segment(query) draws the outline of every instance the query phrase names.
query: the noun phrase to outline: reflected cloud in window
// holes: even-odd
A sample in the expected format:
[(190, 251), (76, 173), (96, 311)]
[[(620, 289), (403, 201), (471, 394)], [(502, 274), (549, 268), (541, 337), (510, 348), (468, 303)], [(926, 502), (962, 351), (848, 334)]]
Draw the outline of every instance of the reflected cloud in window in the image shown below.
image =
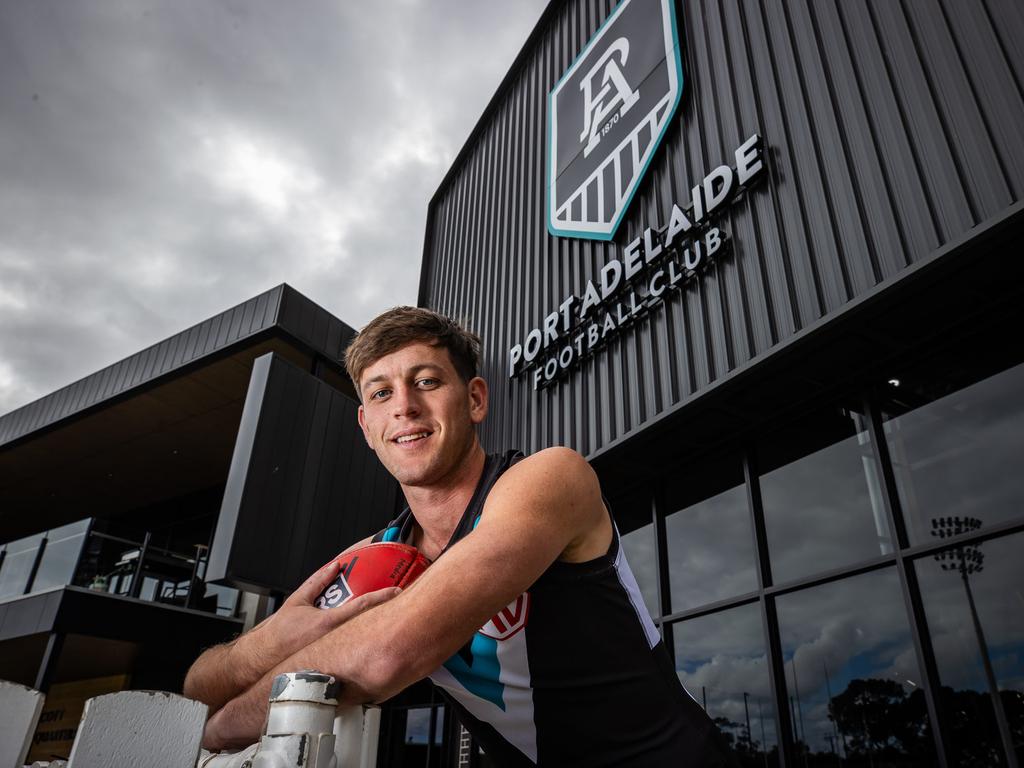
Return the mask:
[(894, 392), (886, 408), (890, 415), (912, 407), (910, 411), (890, 418), (884, 425), (902, 507), (912, 544), (930, 542), (931, 519), (940, 516), (968, 516), (980, 519), (985, 527), (1017, 518), (1024, 512), (1024, 476), (1021, 472), (1021, 457), (1024, 453), (1024, 364), (923, 405), (929, 394), (911, 392), (905, 383)]
[(842, 431), (835, 442), (786, 465), (762, 475), (760, 479), (772, 574), (776, 584), (893, 552), (891, 538), (877, 475), (877, 465), (866, 428), (860, 416), (854, 413), (840, 425)]
[(740, 485), (668, 516), (666, 520), (667, 549), (669, 558), (671, 601), (672, 611), (682, 611), (756, 590), (758, 586), (752, 532), (745, 487)]
[(673, 624), (676, 667), (681, 682), (694, 699), (703, 706), (745, 765), (778, 765), (777, 738), (759, 604), (754, 603)]
[(797, 751), (820, 764), (872, 765), (932, 766), (936, 760), (919, 669), (911, 638), (897, 573), (892, 567), (778, 597), (777, 605), (786, 681)]

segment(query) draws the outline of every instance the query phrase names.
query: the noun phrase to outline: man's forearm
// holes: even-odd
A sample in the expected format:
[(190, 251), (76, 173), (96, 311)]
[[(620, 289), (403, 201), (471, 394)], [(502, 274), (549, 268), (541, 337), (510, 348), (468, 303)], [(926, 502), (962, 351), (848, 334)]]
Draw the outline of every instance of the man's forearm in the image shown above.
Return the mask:
[(270, 641), (261, 631), (262, 623), (234, 641), (211, 648), (204, 652), (191, 667), (186, 677), (183, 690), (184, 696), (206, 703), (211, 714), (223, 707), (226, 703), (242, 694), (260, 680), (276, 664), (286, 658), (291, 649), (282, 648), (275, 652)]

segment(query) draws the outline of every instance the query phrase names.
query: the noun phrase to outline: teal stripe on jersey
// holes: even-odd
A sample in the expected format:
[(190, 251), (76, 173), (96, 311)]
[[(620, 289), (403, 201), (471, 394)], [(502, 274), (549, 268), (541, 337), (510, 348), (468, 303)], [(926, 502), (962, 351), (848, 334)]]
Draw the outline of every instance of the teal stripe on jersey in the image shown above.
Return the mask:
[(399, 540), (400, 528), (397, 526), (392, 526), (385, 530), (382, 540), (384, 542), (394, 542)]
[(468, 664), (459, 651), (453, 655), (443, 665), (467, 691), (480, 698), (493, 703), (502, 710), (506, 709), (504, 699), (504, 685), (499, 681), (500, 663), (497, 657), (497, 641), (478, 633), (473, 636), (470, 647), (470, 660)]

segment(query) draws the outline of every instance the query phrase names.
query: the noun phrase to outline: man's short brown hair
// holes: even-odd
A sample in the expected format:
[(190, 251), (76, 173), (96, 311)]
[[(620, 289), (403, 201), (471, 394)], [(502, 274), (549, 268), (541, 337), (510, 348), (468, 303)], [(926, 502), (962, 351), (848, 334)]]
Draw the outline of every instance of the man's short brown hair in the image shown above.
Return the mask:
[(467, 382), (477, 375), (480, 356), (481, 342), (477, 335), (462, 328), (455, 320), (427, 309), (400, 305), (385, 312), (374, 319), (361, 330), (345, 350), (343, 361), (361, 399), (360, 378), (365, 369), (383, 357), (411, 343), (424, 342), (447, 349), (458, 374)]

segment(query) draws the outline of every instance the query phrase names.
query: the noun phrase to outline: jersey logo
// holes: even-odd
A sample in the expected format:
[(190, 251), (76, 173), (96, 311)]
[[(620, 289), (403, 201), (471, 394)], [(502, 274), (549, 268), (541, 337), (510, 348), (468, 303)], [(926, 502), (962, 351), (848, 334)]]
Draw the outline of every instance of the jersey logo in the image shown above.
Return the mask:
[(523, 593), (496, 614), (479, 630), (480, 634), (498, 641), (503, 641), (515, 635), (526, 626), (529, 612), (529, 593)]

